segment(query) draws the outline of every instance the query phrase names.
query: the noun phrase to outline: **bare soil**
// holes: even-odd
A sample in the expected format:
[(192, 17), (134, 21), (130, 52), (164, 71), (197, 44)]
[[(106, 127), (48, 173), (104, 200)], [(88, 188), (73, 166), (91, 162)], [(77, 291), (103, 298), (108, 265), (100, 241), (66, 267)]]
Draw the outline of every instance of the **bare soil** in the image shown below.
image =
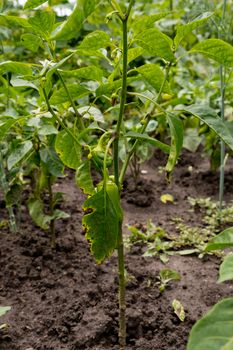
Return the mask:
[[(99, 266), (95, 262), (89, 251), (81, 226), (83, 195), (75, 186), (72, 173), (54, 188), (65, 193), (65, 199), (62, 209), (71, 215), (70, 219), (56, 222), (58, 241), (56, 252), (50, 248), (48, 234), (35, 227), (27, 213), (26, 205), (22, 206), (20, 232), (16, 235), (10, 234), (7, 228), (2, 228), (0, 235), (0, 305), (10, 305), (12, 310), (1, 319), (1, 323), (6, 322), (9, 326), (0, 333), (0, 350), (119, 350), (118, 342), (117, 279), (117, 263), (116, 254)], [(208, 309), (221, 299), (233, 294), (233, 283), (216, 284), (220, 259), (215, 256), (206, 255), (201, 259), (196, 256), (171, 256), (167, 265), (162, 264), (158, 257), (143, 257), (144, 247), (136, 244), (130, 251), (126, 250), (126, 270), (130, 278), (127, 284), (127, 350), (185, 350), (191, 327)], [(124, 228), (127, 235), (126, 224), (137, 224), (144, 225), (148, 219), (168, 230), (172, 230), (171, 218), (179, 216), (191, 225), (196, 225), (200, 220), (200, 214), (188, 211), (187, 197), (210, 197), (217, 200), (218, 190), (218, 174), (210, 173), (208, 162), (202, 154), (193, 154), (185, 152), (176, 168), (172, 181), (169, 185), (158, 169), (163, 164), (158, 154), (146, 165), (142, 167), (144, 171), (136, 190), (130, 175), (126, 179), (122, 202), (125, 211)], [(165, 267), (175, 269), (181, 274), (181, 281), (171, 283), (161, 294), (156, 283), (159, 270)], [(226, 201), (233, 200), (233, 181), (232, 164), (229, 164), (226, 173)], [(178, 299), (184, 306), (186, 314), (185, 322), (181, 322), (174, 312), (172, 306), (173, 299)], [(161, 204), (160, 196), (166, 193), (173, 195), (175, 203)], [(1, 208), (1, 218), (6, 218), (6, 209)]]

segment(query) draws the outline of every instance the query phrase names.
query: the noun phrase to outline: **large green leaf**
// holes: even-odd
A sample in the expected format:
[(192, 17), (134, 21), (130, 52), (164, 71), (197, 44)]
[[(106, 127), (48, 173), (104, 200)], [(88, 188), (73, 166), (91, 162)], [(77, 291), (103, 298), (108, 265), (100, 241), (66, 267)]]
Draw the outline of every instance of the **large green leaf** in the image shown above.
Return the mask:
[(232, 280), (233, 280), (233, 254), (231, 253), (225, 257), (221, 265), (220, 264), (219, 277), (218, 282), (220, 283), (225, 281)]
[(96, 0), (77, 0), (76, 5), (71, 15), (59, 26), (56, 29), (52, 35), (52, 39), (58, 40), (62, 39), (63, 40), (68, 40), (73, 38), (77, 38), (80, 31), (85, 20), (91, 13), (94, 9), (96, 4)]
[(205, 249), (206, 251), (210, 251), (215, 250), (222, 249), (233, 246), (233, 227), (229, 228), (228, 228), (223, 231), (210, 240)]
[(208, 39), (203, 41), (202, 41), (193, 47), (189, 52), (192, 53), (197, 53), (195, 52), (201, 53), (227, 67), (233, 67), (233, 46), (230, 44), (220, 39)]
[(183, 110), (190, 113), (198, 118), (206, 124), (213, 130), (214, 130), (219, 137), (233, 150), (233, 136), (230, 130), (224, 121), (223, 122), (221, 118), (219, 118), (216, 112), (208, 106), (204, 105), (192, 105), (188, 107), (184, 107)]
[[(77, 84), (67, 84), (66, 86), (72, 99), (74, 100), (75, 99), (81, 98), (89, 94), (90, 92), (87, 88), (81, 85)], [(58, 90), (54, 92), (50, 99), (50, 103), (55, 105), (63, 103), (70, 101), (67, 93), (64, 87), (63, 87)]]
[[(146, 64), (137, 68), (137, 70), (150, 85), (158, 92), (159, 92), (163, 83), (164, 79), (164, 74), (159, 65), (155, 64)], [(166, 82), (164, 85), (163, 91), (169, 93), (170, 93), (170, 91), (168, 83)]]
[(24, 9), (32, 9), (39, 6), (40, 5), (46, 2), (46, 0), (27, 0), (24, 6)]
[(110, 43), (110, 39), (109, 35), (105, 32), (100, 30), (97, 30), (85, 36), (78, 48), (84, 49), (97, 50), (101, 48), (105, 48)]
[(86, 230), (86, 237), (91, 245), (91, 251), (96, 259), (97, 263), (101, 263), (112, 254), (113, 250), (117, 247), (119, 232), (119, 227), (122, 220), (122, 211), (120, 203), (118, 187), (113, 183), (108, 183), (106, 186), (106, 192), (103, 188), (85, 201), (83, 208), (87, 213), (83, 218), (83, 224)]
[(162, 13), (158, 13), (151, 15), (145, 15), (141, 16), (141, 15), (134, 20), (132, 24), (132, 28), (135, 34), (143, 31), (144, 30), (151, 28), (155, 22), (165, 17), (170, 13), (168, 12), (160, 12)]
[(173, 61), (174, 59), (174, 55), (172, 49), (172, 40), (166, 35), (160, 31), (156, 28), (152, 28), (144, 31), (138, 35), (136, 36), (135, 40), (138, 44), (140, 46), (146, 50), (149, 54), (163, 58), (168, 61)]
[(221, 301), (217, 304), (209, 311), (207, 315), (197, 322), (193, 327), (190, 334), (187, 347), (187, 350), (233, 350), (233, 331), (232, 333), (233, 325), (233, 298), (229, 298)]
[(86, 160), (82, 162), (82, 163), (77, 169), (75, 178), (76, 180), (76, 184), (77, 184), (79, 188), (81, 188), (84, 193), (88, 195), (93, 195), (95, 192), (95, 190), (91, 176), (90, 161), (88, 160)]
[(89, 66), (87, 67), (83, 67), (78, 69), (66, 71), (61, 71), (62, 76), (72, 77), (78, 79), (84, 79), (88, 80), (101, 81), (103, 76), (103, 72), (99, 67), (95, 66)]
[(167, 120), (169, 125), (171, 137), (171, 141), (170, 152), (168, 160), (165, 168), (168, 175), (171, 174), (176, 164), (176, 163), (181, 151), (183, 143), (183, 125), (182, 121), (174, 114), (169, 112), (166, 115)]
[(21, 162), (28, 153), (32, 150), (33, 146), (32, 142), (30, 141), (24, 141), (15, 149), (12, 151), (7, 160), (7, 166), (9, 170), (10, 170), (20, 162)]
[(6, 24), (8, 27), (9, 23), (11, 25), (15, 25), (20, 26), (24, 28), (30, 28), (31, 26), (26, 18), (24, 18), (17, 16), (13, 16), (4, 14), (0, 14), (0, 24), (5, 26)]
[(30, 64), (20, 62), (10, 61), (0, 62), (0, 74), (4, 74), (8, 72), (19, 75), (31, 75), (32, 73), (32, 69)]
[(162, 150), (163, 152), (168, 153), (170, 152), (170, 146), (161, 142), (161, 141), (155, 139), (151, 137), (146, 134), (141, 134), (134, 132), (129, 132), (125, 134), (125, 137), (128, 138), (136, 139), (141, 140), (147, 142), (152, 145)]
[(82, 154), (81, 146), (76, 142), (74, 140), (66, 131), (67, 130), (63, 130), (58, 133), (56, 137), (55, 148), (60, 158), (65, 165), (70, 168), (75, 169), (80, 165), (81, 159), (81, 152)]
[(33, 52), (37, 52), (39, 48), (42, 44), (42, 40), (37, 36), (33, 34), (29, 33), (26, 33), (21, 36), (21, 41), (22, 43), (25, 47)]
[(138, 57), (142, 55), (144, 53), (144, 49), (140, 47), (136, 47), (134, 48), (130, 48), (128, 51), (128, 64), (134, 60)]
[[(122, 85), (122, 79), (118, 79), (110, 83), (106, 83), (102, 84), (97, 88), (96, 93), (97, 96), (107, 95), (112, 93), (120, 89)], [(138, 76), (134, 76), (134, 77), (127, 78), (127, 85), (128, 85), (132, 82), (136, 81), (140, 78)]]
[(11, 308), (10, 306), (3, 306), (5, 307), (1, 306), (0, 307), (0, 317), (7, 313)]
[(175, 35), (174, 42), (176, 48), (177, 48), (182, 40), (184, 38), (195, 29), (210, 19), (213, 14), (214, 13), (209, 12), (205, 12), (199, 16), (189, 23), (183, 25), (179, 25), (177, 28), (176, 37)]
[(34, 16), (29, 18), (28, 22), (36, 33), (39, 34), (46, 39), (48, 38), (53, 29), (53, 28), (55, 21), (55, 13), (49, 8), (45, 10), (38, 10), (36, 11)]

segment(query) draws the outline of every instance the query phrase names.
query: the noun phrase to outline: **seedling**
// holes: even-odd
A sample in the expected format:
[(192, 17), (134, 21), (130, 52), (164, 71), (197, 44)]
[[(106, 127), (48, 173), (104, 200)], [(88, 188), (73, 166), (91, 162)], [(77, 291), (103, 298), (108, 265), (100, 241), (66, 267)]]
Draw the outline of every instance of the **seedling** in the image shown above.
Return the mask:
[(170, 269), (163, 269), (159, 271), (158, 282), (155, 284), (157, 284), (159, 289), (161, 293), (163, 293), (171, 281), (179, 281), (181, 277), (179, 273), (177, 271)]

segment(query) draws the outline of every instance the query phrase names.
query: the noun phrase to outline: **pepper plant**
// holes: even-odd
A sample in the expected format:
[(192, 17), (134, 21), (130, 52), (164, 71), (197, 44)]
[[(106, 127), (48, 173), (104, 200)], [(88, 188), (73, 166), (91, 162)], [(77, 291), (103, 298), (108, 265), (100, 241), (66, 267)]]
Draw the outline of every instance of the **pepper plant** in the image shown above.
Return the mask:
[[(137, 2), (133, 0), (127, 2), (117, 1), (78, 0), (72, 14), (63, 21), (57, 19), (54, 7), (46, 5), (44, 0), (27, 0), (21, 17), (4, 12), (0, 17), (1, 24), (8, 28), (13, 24), (19, 29), (20, 45), (39, 56), (30, 63), (9, 59), (0, 63), (0, 68), (5, 84), (7, 74), (11, 74), (9, 84), (20, 78), (20, 85), (32, 90), (34, 99), (30, 100), (25, 95), (25, 100), (33, 106), (25, 112), (19, 111), (13, 116), (7, 108), (2, 123), (6, 132), (15, 128), (27, 125), (26, 120), (47, 118), (48, 129), (53, 129), (52, 135), (46, 135), (46, 139), (40, 139), (38, 168), (43, 170), (44, 162), (50, 168), (46, 170), (47, 184), (51, 190), (53, 178), (58, 156), (64, 165), (76, 171), (76, 182), (88, 197), (83, 205), (84, 212), (83, 223), (92, 253), (97, 263), (101, 263), (116, 250), (118, 257), (119, 295), (119, 342), (122, 350), (126, 346), (126, 320), (124, 243), (122, 226), (123, 218), (120, 197), (125, 176), (131, 160), (139, 152), (141, 145), (151, 145), (167, 154), (166, 174), (169, 180), (182, 148), (183, 140), (183, 119), (187, 120), (190, 116), (194, 116), (214, 130), (233, 150), (233, 138), (224, 121), (219, 118), (215, 111), (208, 106), (182, 104), (180, 99), (164, 104), (165, 97), (172, 96), (172, 78), (175, 68), (188, 55), (201, 53), (228, 67), (233, 67), (233, 49), (231, 45), (219, 39), (205, 39), (185, 51), (182, 45), (188, 35), (211, 19), (213, 13), (205, 13), (188, 23), (171, 28), (171, 37), (162, 30), (158, 23), (168, 16), (173, 6), (172, 2), (167, 11), (144, 15), (145, 3), (141, 4), (139, 14), (132, 10), (137, 7)], [(153, 137), (151, 127), (152, 122), (168, 126), (169, 144)], [(99, 21), (99, 11), (106, 13), (107, 23), (94, 24)], [(26, 145), (32, 150), (34, 142), (28, 139), (21, 139), (21, 147)], [(20, 160), (24, 161), (26, 156), (32, 160), (32, 156), (27, 148)], [(129, 129), (130, 122), (136, 114), (138, 123)], [(93, 182), (93, 167), (101, 178), (96, 182), (96, 174)], [(40, 203), (37, 190), (34, 194), (35, 203)], [(43, 153), (44, 147), (50, 150), (49, 157)], [(33, 155), (38, 154), (38, 148), (34, 148)], [(51, 208), (51, 218), (55, 219)]]

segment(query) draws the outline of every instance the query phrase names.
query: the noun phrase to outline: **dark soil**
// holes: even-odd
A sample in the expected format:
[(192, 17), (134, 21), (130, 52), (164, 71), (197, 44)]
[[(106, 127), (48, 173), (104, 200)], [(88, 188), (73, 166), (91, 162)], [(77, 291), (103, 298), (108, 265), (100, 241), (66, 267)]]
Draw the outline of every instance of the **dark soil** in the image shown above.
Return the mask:
[[(62, 209), (70, 213), (71, 218), (57, 223), (58, 243), (56, 251), (51, 250), (48, 235), (35, 227), (28, 215), (26, 206), (22, 207), (22, 220), (19, 234), (13, 236), (3, 228), (0, 237), (0, 305), (12, 305), (11, 311), (0, 320), (7, 323), (9, 327), (0, 332), (0, 350), (111, 350), (118, 349), (117, 272), (117, 262), (115, 254), (101, 265), (96, 265), (82, 231), (81, 222), (82, 212), (81, 207), (84, 197), (74, 185), (73, 176), (71, 173), (63, 182), (55, 186), (55, 190), (65, 192), (65, 200)], [(181, 280), (170, 284), (161, 295), (156, 282), (160, 269), (166, 267), (160, 261), (159, 257), (147, 258), (142, 256), (144, 249), (142, 245), (135, 245), (131, 250), (126, 252), (126, 266), (128, 278), (127, 289), (127, 350), (185, 350), (189, 333), (193, 323), (221, 298), (232, 295), (233, 283), (216, 284), (220, 259), (214, 256), (206, 255), (201, 260), (196, 256), (171, 256), (166, 266), (176, 270), (181, 274)], [(172, 230), (171, 218), (179, 216), (192, 226), (200, 221), (200, 214), (188, 211), (187, 197), (211, 197), (217, 200), (218, 190), (218, 174), (210, 174), (208, 162), (199, 154), (185, 153), (177, 167), (171, 184), (167, 184), (166, 180), (158, 171), (158, 166), (162, 164), (156, 157), (143, 167), (145, 171), (136, 189), (129, 175), (126, 179), (122, 202), (125, 212), (125, 224), (145, 224), (149, 218), (157, 225), (161, 225), (168, 230)], [(181, 322), (172, 309), (172, 299), (178, 299), (184, 306), (186, 313), (185, 321)], [(233, 175), (229, 164), (226, 174), (226, 201), (232, 200)], [(173, 195), (175, 203), (162, 204), (159, 197), (166, 193)], [(6, 218), (5, 209), (1, 208), (1, 218)]]

